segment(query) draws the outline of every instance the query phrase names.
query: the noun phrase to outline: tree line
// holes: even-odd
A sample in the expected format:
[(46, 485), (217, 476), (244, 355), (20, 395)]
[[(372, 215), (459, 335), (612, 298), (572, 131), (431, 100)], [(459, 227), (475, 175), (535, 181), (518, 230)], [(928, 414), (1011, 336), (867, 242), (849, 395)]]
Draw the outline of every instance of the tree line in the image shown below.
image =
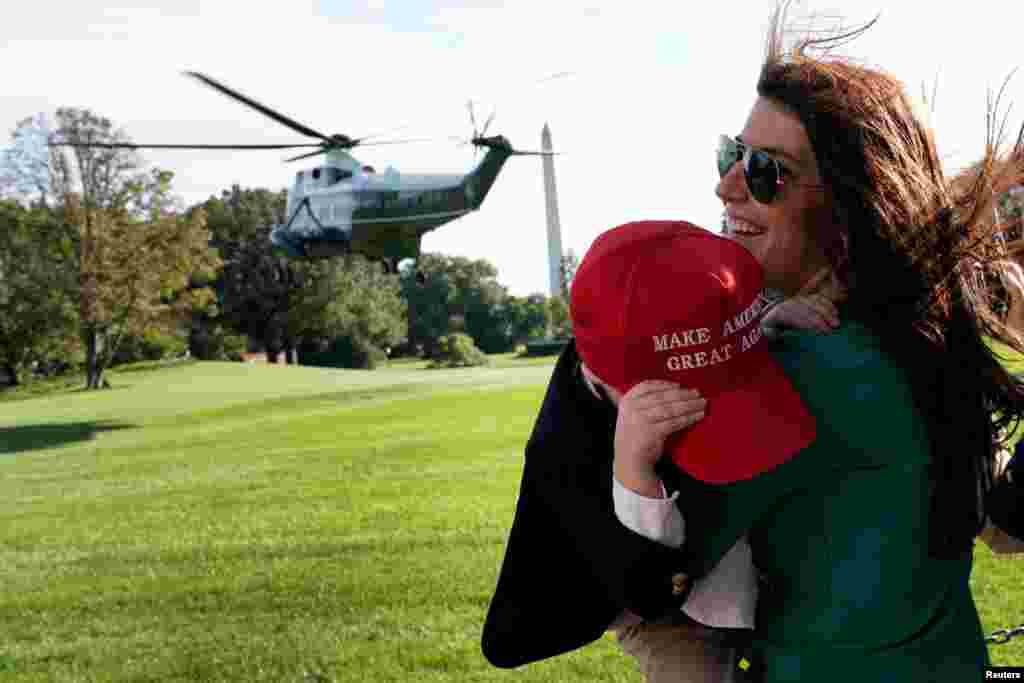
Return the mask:
[[(456, 345), (451, 338), (463, 335), (485, 353), (507, 352), (530, 337), (569, 334), (566, 297), (510, 296), (490, 262), (434, 253), (422, 253), (415, 267), (392, 275), (358, 255), (322, 260), (294, 260), (275, 252), (268, 237), (272, 224), (285, 221), (286, 192), (234, 186), (196, 205), (186, 206), (173, 192), (173, 172), (146, 167), (136, 150), (125, 148), (55, 146), (54, 142), (129, 143), (127, 136), (106, 118), (85, 109), (60, 108), (53, 122), (43, 114), (22, 120), (11, 134), (11, 145), (0, 154), (0, 367), (14, 385), (32, 367), (38, 372), (83, 366), (88, 389), (103, 387), (105, 370), (118, 363), (186, 351), (199, 359), (237, 359), (254, 342), (275, 363), (282, 354), (288, 363), (328, 356), (344, 366), (372, 368), (389, 353), (435, 358)], [(567, 283), (576, 261), (570, 251), (563, 265)]]

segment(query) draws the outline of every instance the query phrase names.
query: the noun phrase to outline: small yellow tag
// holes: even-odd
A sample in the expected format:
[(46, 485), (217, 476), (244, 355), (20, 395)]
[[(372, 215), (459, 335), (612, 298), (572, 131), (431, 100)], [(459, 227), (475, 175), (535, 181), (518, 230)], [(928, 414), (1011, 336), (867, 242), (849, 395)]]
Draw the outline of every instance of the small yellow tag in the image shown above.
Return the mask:
[(750, 661), (745, 658), (741, 658), (738, 663), (738, 667), (744, 671), (748, 671), (751, 665)]

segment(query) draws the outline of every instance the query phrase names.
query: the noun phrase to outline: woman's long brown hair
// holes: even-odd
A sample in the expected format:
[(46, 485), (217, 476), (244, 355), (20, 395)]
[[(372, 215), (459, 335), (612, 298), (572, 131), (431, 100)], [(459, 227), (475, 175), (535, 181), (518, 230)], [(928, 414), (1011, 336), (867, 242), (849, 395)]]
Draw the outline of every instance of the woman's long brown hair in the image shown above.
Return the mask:
[(931, 129), (914, 106), (902, 83), (888, 74), (832, 55), (834, 50), (869, 29), (875, 20), (850, 30), (803, 31), (795, 41), (787, 17), (789, 0), (777, 4), (768, 35), (766, 54), (757, 88), (758, 94), (783, 105), (803, 122), (833, 203), (833, 220), (812, 235), (825, 251), (847, 296), (848, 315), (865, 323), (880, 338), (883, 350), (907, 370), (916, 406), (926, 421), (931, 447), (931, 484), (930, 549), (933, 555), (948, 557), (968, 552), (984, 523), (983, 493), (991, 487), (997, 446), (1024, 414), (1024, 392), (987, 345), (985, 337), (996, 339), (1024, 354), (1024, 340), (1001, 321), (989, 276), (1006, 256), (995, 233), (1001, 228), (991, 219), (997, 192), (1024, 180), (1024, 161), (1020, 136), (1008, 154), (1000, 151), (1005, 121), (998, 122), (999, 100), (989, 101), (986, 151), (981, 161), (952, 179), (945, 178)]

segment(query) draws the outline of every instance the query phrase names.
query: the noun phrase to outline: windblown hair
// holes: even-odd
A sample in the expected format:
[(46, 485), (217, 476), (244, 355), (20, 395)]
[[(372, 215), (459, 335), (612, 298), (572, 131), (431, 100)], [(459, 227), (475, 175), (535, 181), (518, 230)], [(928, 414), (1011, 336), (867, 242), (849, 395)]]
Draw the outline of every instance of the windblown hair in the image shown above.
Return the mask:
[(954, 179), (946, 180), (932, 133), (899, 80), (880, 71), (834, 56), (832, 51), (870, 28), (877, 19), (850, 30), (803, 32), (788, 50), (787, 0), (776, 6), (768, 36), (766, 55), (757, 87), (758, 94), (784, 106), (798, 117), (805, 128), (833, 205), (833, 221), (811, 236), (827, 254), (838, 282), (846, 291), (849, 316), (862, 321), (880, 338), (883, 350), (907, 370), (917, 408), (925, 419), (931, 444), (931, 481), (930, 552), (937, 556), (957, 556), (970, 549), (985, 520), (982, 495), (991, 487), (999, 443), (1024, 414), (1024, 392), (987, 346), (984, 336), (997, 339), (1024, 353), (1024, 340), (1000, 320), (993, 289), (986, 284), (1006, 255), (994, 233), (1000, 228), (990, 219), (997, 192), (1024, 179), (1020, 136), (1009, 154), (1001, 155), (1002, 125), (997, 126), (998, 99), (989, 101), (987, 149), (982, 160)]

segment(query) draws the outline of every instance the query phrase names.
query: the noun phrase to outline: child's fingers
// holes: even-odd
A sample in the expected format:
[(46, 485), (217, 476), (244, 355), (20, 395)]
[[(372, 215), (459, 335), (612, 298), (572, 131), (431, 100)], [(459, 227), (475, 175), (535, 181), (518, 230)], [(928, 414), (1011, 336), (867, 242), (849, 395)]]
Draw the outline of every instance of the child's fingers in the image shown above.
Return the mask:
[(699, 396), (699, 392), (693, 389), (685, 388), (676, 383), (665, 380), (645, 380), (634, 385), (624, 396), (624, 400), (639, 400), (643, 399), (656, 400), (664, 400), (694, 398)]
[(833, 302), (826, 297), (818, 295), (814, 295), (803, 300), (806, 305), (816, 314), (816, 318), (814, 326), (827, 325), (833, 327), (837, 326), (839, 323), (838, 311)]
[(827, 320), (834, 320), (838, 321), (838, 311), (835, 305), (829, 298), (822, 296), (817, 296), (813, 298), (813, 304), (816, 310)]

